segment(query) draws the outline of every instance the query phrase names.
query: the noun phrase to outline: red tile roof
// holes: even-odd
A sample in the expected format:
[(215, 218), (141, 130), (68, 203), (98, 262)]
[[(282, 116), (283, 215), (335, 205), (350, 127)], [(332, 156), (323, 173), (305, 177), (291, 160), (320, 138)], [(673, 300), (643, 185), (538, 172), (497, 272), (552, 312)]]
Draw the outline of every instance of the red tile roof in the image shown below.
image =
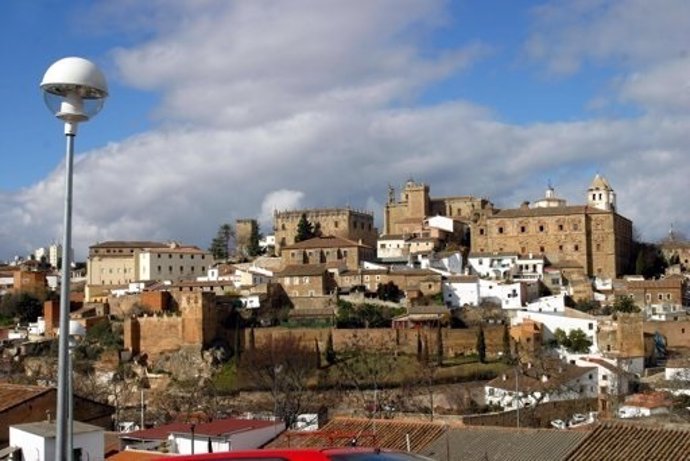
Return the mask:
[[(237, 419), (224, 419), (222, 420), (217, 420), (206, 423), (199, 423), (194, 426), (194, 432), (198, 435), (213, 436), (241, 432), (273, 426), (279, 423), (267, 420)], [(168, 435), (172, 433), (191, 433), (192, 427), (192, 423), (172, 423), (162, 426), (123, 434), (121, 438), (143, 440), (162, 440), (167, 439)]]
[(336, 417), (327, 423), (321, 430), (312, 432), (285, 432), (267, 446), (271, 448), (300, 447), (342, 447), (350, 445), (353, 438), (358, 439), (358, 445), (367, 446), (374, 446), (386, 449), (407, 450), (407, 444), (408, 436), (411, 452), (418, 452), (436, 440), (446, 430), (446, 426), (442, 423), (399, 420), (375, 420), (360, 418)]
[(54, 390), (54, 388), (38, 386), (1, 383), (0, 386), (0, 412), (3, 412), (13, 407), (21, 404)]

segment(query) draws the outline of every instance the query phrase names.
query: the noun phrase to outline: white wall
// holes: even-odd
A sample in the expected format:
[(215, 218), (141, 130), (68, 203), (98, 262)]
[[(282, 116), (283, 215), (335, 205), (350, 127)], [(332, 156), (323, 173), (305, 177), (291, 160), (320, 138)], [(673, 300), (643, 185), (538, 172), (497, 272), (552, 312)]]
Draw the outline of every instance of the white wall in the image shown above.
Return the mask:
[[(227, 451), (233, 451), (247, 449), (254, 449), (259, 448), (274, 438), (285, 430), (285, 424), (277, 421), (274, 425), (262, 428), (255, 429), (229, 434), (219, 437), (211, 436), (211, 444), (214, 452)], [(188, 455), (191, 454), (191, 434), (187, 433), (176, 433), (171, 435), (178, 454)], [(194, 442), (195, 454), (208, 453), (208, 442), (209, 436), (202, 434), (195, 434)]]
[(466, 305), (470, 305), (475, 306), (479, 304), (479, 285), (478, 281), (465, 281), (461, 282), (443, 281), (442, 287), (444, 303), (449, 304), (454, 307), (458, 307)]
[(561, 315), (564, 315), (565, 311), (565, 292), (560, 294), (551, 296), (545, 296), (527, 304), (525, 309), (531, 312), (542, 312), (553, 313)]
[(577, 318), (564, 315), (523, 311), (517, 311), (515, 316), (512, 320), (513, 325), (521, 324), (526, 319), (531, 319), (544, 325), (544, 331), (543, 340), (546, 341), (553, 338), (554, 332), (559, 328), (567, 334), (574, 330), (581, 329), (593, 343), (590, 349), (589, 353), (599, 353), (596, 335), (597, 327), (597, 319), (593, 317), (591, 318)]
[(508, 275), (512, 275), (516, 270), (515, 266), (517, 258), (517, 254), (513, 255), (470, 255), (468, 258), (468, 264), (473, 274), (477, 274), (481, 277), (488, 277), (496, 279), (503, 279)]
[[(580, 376), (557, 388), (548, 389), (548, 380), (545, 384), (546, 388), (545, 393), (538, 391), (531, 392), (523, 391), (519, 391), (519, 407), (532, 406), (552, 401), (574, 400), (582, 398), (595, 398), (597, 395), (597, 370), (584, 370)], [(486, 385), (485, 388), (485, 404), (501, 405), (505, 410), (515, 409), (518, 403), (518, 399), (515, 398), (515, 390), (505, 389)]]
[(490, 298), (500, 300), (502, 309), (511, 309), (516, 310), (522, 308), (523, 288), (521, 283), (499, 283), (495, 281), (480, 279), (479, 282), (479, 294), (481, 301)]

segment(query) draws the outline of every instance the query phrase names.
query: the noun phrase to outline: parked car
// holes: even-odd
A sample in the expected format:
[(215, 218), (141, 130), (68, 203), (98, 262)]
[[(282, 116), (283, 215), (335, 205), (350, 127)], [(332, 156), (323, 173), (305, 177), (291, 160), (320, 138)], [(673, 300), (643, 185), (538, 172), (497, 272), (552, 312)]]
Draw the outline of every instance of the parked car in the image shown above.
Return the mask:
[(550, 424), (555, 428), (560, 429), (566, 429), (567, 427), (567, 425), (563, 420), (559, 419), (555, 419), (557, 420), (552, 420)]
[[(327, 449), (277, 449), (247, 450), (173, 457), (175, 461), (200, 461), (205, 460), (212, 461), (233, 460), (254, 461), (432, 461), (428, 458), (410, 453), (395, 451), (388, 451), (375, 448), (331, 448)], [(160, 458), (160, 461), (168, 461), (172, 458)]]
[(571, 417), (570, 421), (571, 425), (580, 424), (585, 422), (589, 419), (586, 415), (582, 414), (575, 414)]

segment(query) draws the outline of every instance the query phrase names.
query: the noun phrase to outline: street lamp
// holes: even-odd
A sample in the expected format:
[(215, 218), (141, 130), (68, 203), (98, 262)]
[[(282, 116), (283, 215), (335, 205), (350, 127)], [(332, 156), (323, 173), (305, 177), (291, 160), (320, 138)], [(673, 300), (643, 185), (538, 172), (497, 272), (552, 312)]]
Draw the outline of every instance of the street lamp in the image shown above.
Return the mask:
[(57, 61), (50, 66), (44, 75), (40, 87), (44, 93), (45, 102), (51, 112), (64, 123), (64, 132), (66, 136), (65, 187), (64, 218), (61, 275), (59, 330), (58, 383), (57, 402), (56, 459), (61, 461), (70, 460), (72, 456), (68, 449), (68, 430), (71, 417), (68, 412), (68, 402), (70, 391), (70, 381), (68, 348), (69, 334), (69, 302), (72, 197), (72, 174), (74, 150), (74, 141), (79, 123), (87, 121), (99, 112), (108, 94), (107, 84), (103, 73), (91, 62), (85, 59), (76, 57), (68, 57)]

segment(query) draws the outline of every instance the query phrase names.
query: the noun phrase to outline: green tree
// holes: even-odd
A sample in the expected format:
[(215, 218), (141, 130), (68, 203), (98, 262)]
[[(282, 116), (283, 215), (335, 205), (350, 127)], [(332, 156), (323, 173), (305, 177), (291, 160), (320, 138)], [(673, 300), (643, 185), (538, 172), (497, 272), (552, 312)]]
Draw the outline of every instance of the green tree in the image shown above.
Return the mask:
[(402, 296), (402, 292), (399, 288), (393, 281), (390, 281), (385, 284), (378, 284), (377, 289), (377, 297), (380, 299), (385, 301), (398, 302)]
[(295, 242), (299, 242), (307, 240), (315, 237), (315, 227), (307, 218), (306, 213), (303, 212), (297, 225), (297, 234), (295, 237)]
[(220, 226), (215, 237), (213, 239), (209, 248), (209, 253), (210, 251), (216, 260), (228, 260), (230, 253), (230, 245), (235, 235), (233, 228), (230, 224), (225, 223)]
[(479, 330), (477, 336), (476, 347), (479, 360), (482, 363), (486, 363), (486, 343), (484, 330), (482, 325), (480, 323)]
[(327, 364), (331, 365), (335, 364), (337, 360), (337, 356), (334, 348), (333, 335), (330, 330), (327, 338), (326, 349), (325, 353)]
[(248, 256), (253, 257), (259, 256), (262, 252), (259, 242), (262, 238), (259, 227), (258, 222), (257, 225), (252, 227), (250, 235), (249, 242), (247, 248), (247, 252)]
[(598, 302), (590, 299), (581, 298), (575, 303), (574, 308), (582, 312), (589, 312), (597, 310), (599, 306)]
[(20, 293), (7, 294), (3, 296), (0, 305), (0, 314), (8, 318), (15, 318), (22, 323), (35, 322), (39, 316), (43, 315), (43, 302), (44, 300), (33, 294), (28, 292), (18, 292)]
[(503, 349), (503, 361), (506, 363), (512, 363), (512, 355), (511, 340), (509, 326), (505, 323), (503, 331), (502, 343)]
[(436, 347), (437, 345), (437, 355), (436, 353), (437, 361), (437, 365), (442, 367), (444, 355), (444, 350), (443, 337), (441, 323), (439, 322), (437, 326), (436, 337), (437, 335)]
[(629, 313), (636, 313), (640, 311), (640, 309), (635, 303), (631, 296), (618, 296), (615, 300), (612, 307), (614, 312)]
[(563, 347), (571, 353), (584, 353), (588, 352), (590, 347), (593, 343), (587, 336), (583, 330), (579, 329), (572, 330), (567, 335), (564, 330), (558, 328), (554, 333), (554, 339), (553, 341), (554, 345)]
[(569, 352), (574, 353), (585, 353), (589, 352), (590, 347), (593, 343), (587, 336), (583, 330), (579, 329), (569, 331), (571, 332), (568, 335), (568, 341), (569, 345), (567, 348)]
[(667, 263), (658, 245), (649, 243), (640, 242), (636, 244), (637, 254), (635, 261), (635, 271), (637, 275), (642, 275), (646, 278), (656, 278), (664, 274), (667, 264)]

